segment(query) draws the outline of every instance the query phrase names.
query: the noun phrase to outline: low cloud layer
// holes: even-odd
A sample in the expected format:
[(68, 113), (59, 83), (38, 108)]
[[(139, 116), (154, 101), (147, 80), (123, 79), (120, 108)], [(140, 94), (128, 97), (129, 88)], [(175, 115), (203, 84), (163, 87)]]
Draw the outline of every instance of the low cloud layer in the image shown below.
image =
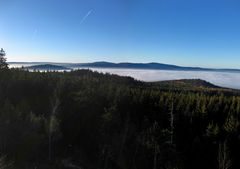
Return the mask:
[[(180, 71), (158, 70), (154, 70), (132, 69), (127, 69), (107, 68), (88, 68), (94, 71), (105, 73), (116, 74), (122, 76), (129, 76), (134, 78), (138, 80), (145, 81), (149, 82), (154, 81), (174, 80), (181, 79), (202, 79), (212, 83), (219, 86), (224, 87), (238, 89), (240, 89), (240, 73), (232, 72), (234, 73), (226, 72), (219, 72), (197, 71)], [(31, 64), (26, 65), (18, 64), (11, 64), (10, 67), (14, 67), (31, 66)], [(78, 67), (74, 69), (82, 69)]]
[(91, 68), (92, 70), (100, 72), (107, 73), (115, 74), (123, 76), (130, 76), (136, 79), (144, 81), (149, 81), (147, 82), (154, 81), (172, 80), (181, 79), (202, 79), (210, 82), (214, 84), (219, 86), (231, 88), (240, 89), (240, 73), (219, 72), (196, 71), (177, 71), (157, 70), (151, 70), (131, 69), (111, 69), (105, 68), (107, 69), (97, 68)]

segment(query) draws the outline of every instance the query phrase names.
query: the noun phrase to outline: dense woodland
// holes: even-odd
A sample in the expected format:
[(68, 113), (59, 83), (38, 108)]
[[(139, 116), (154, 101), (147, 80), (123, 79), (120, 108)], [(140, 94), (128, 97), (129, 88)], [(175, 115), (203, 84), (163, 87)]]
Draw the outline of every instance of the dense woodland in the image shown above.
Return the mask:
[(240, 134), (239, 129), (240, 97), (238, 91), (218, 88), (208, 83), (199, 80), (158, 83), (147, 83), (135, 80), (129, 77), (122, 77), (115, 75), (97, 73), (89, 70), (81, 70), (69, 72), (31, 72), (19, 69), (9, 69), (5, 66), (0, 69), (0, 169), (10, 168), (17, 169), (66, 169), (70, 168), (83, 169), (240, 169)]

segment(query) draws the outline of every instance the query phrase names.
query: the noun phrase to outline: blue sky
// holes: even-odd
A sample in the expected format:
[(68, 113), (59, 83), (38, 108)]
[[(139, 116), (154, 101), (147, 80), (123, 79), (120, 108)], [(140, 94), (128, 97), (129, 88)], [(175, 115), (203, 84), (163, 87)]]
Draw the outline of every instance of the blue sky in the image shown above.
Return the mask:
[(3, 47), (7, 53), (8, 61), (42, 61), (65, 62), (85, 62), (100, 61), (125, 62), (157, 62), (189, 66), (239, 68), (240, 64), (240, 2), (236, 0), (0, 0), (0, 19), (1, 23), (0, 32), (0, 47)]

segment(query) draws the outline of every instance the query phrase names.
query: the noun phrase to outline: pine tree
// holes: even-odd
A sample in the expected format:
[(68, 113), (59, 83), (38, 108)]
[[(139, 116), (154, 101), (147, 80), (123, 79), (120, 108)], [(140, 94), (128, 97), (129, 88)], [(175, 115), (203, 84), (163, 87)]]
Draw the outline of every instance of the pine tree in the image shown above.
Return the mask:
[(1, 48), (0, 53), (0, 69), (7, 69), (8, 68), (8, 64), (6, 62), (6, 57), (5, 59), (6, 54), (4, 50), (2, 49), (4, 48)]

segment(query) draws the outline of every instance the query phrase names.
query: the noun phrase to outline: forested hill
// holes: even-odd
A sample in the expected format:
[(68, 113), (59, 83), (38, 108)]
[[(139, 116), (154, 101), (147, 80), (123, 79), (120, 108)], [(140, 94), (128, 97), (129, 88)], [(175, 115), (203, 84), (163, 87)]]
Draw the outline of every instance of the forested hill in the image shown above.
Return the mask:
[[(240, 72), (240, 69), (236, 69), (216, 68), (193, 67), (180, 66), (176, 65), (160, 63), (153, 62), (151, 63), (132, 63), (128, 62), (114, 63), (110, 62), (100, 61), (101, 62), (83, 63), (64, 63), (44, 62), (7, 62), (11, 65), (32, 65), (39, 66), (48, 65), (50, 70), (57, 70), (53, 68), (54, 69), (50, 69), (50, 65), (51, 65), (60, 66), (71, 69), (76, 68), (84, 68), (82, 67), (89, 68), (112, 68), (131, 69), (140, 69), (149, 70), (147, 69), (156, 70), (164, 70), (183, 71), (204, 71), (223, 72)], [(36, 67), (36, 71), (40, 68)]]
[(66, 70), (71, 70), (68, 68), (63, 66), (48, 64), (44, 64), (42, 65), (35, 65), (26, 67), (25, 69), (32, 70), (44, 70), (49, 71), (47, 70), (51, 71), (55, 71)]
[(4, 165), (19, 169), (28, 169), (33, 168), (44, 169), (48, 168), (55, 169), (68, 169), (72, 168), (95, 169), (196, 169), (219, 169), (224, 165), (236, 169), (240, 169), (240, 136), (239, 126), (240, 98), (238, 91), (220, 88), (200, 80), (188, 80), (168, 82), (148, 83), (137, 81), (130, 77), (122, 77), (115, 75), (97, 73), (89, 70), (81, 70), (69, 72), (30, 72), (19, 69), (0, 70), (0, 146), (1, 157), (0, 168)]
[(220, 89), (220, 87), (212, 84), (204, 80), (198, 79), (184, 79), (180, 80), (175, 80), (165, 81), (157, 82), (155, 83), (161, 86), (164, 85), (171, 87), (170, 86), (177, 88), (188, 88), (190, 89), (195, 87), (198, 88), (211, 88)]
[(184, 79), (180, 80), (172, 80), (166, 81), (152, 82), (148, 83), (162, 90), (166, 90), (191, 91), (199, 91), (199, 92), (203, 91), (207, 92), (213, 92), (217, 93), (221, 92), (226, 93), (231, 93), (235, 95), (239, 95), (240, 94), (240, 90), (233, 89), (229, 88), (225, 88), (218, 86), (215, 85), (204, 80), (198, 79)]

